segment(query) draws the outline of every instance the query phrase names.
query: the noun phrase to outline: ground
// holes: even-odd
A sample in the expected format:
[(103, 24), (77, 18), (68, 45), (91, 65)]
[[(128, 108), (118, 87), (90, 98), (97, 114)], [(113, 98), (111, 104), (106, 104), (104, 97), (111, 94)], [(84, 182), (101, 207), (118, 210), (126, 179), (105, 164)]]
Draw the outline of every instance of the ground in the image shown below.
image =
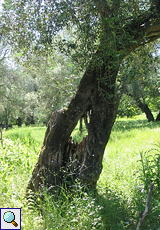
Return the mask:
[[(143, 213), (147, 194), (147, 188), (145, 187), (149, 181), (144, 180), (143, 168), (142, 166), (146, 167), (146, 163), (145, 158), (150, 155), (150, 162), (153, 163), (153, 156), (158, 156), (155, 154), (160, 154), (160, 150), (158, 146), (160, 130), (160, 122), (153, 122), (149, 123), (143, 115), (128, 119), (126, 118), (117, 119), (112, 131), (109, 142), (106, 148), (103, 161), (103, 170), (98, 182), (97, 193), (92, 191), (88, 194), (81, 191), (75, 188), (74, 194), (61, 189), (61, 194), (54, 199), (46, 195), (46, 200), (43, 206), (43, 218), (37, 210), (29, 210), (24, 198), (27, 184), (34, 166), (37, 160), (43, 140), (46, 127), (35, 126), (9, 129), (3, 133), (4, 143), (0, 150), (1, 169), (0, 172), (0, 207), (22, 207), (22, 229), (26, 230), (31, 229), (54, 229), (64, 230), (75, 229), (109, 229), (107, 230), (135, 229), (139, 216), (139, 211)], [(160, 219), (160, 202), (157, 197), (157, 189), (155, 186), (151, 203), (152, 209), (146, 219), (142, 229), (147, 229), (158, 230)], [(80, 141), (86, 133), (83, 126), (83, 135), (79, 137), (79, 126), (77, 126), (72, 134), (74, 141)], [(156, 177), (156, 170), (152, 174), (146, 171), (149, 180), (150, 176)]]

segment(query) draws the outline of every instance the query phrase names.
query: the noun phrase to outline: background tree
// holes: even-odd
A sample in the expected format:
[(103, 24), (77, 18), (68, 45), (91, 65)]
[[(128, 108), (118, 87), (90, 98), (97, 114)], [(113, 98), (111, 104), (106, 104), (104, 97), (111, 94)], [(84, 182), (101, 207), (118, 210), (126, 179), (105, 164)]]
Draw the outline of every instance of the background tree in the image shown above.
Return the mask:
[(0, 113), (0, 117), (1, 123), (5, 124), (7, 128), (9, 123), (11, 124), (15, 124), (17, 123), (17, 119), (19, 116), (23, 120), (25, 120), (25, 111), (28, 106), (29, 106), (26, 98), (26, 94), (29, 93), (32, 89), (31, 85), (32, 77), (26, 73), (23, 68), (14, 63), (12, 59), (9, 58), (4, 61), (0, 63), (0, 81), (2, 86), (0, 89), (1, 96), (0, 101), (1, 110)]
[(21, 87), (19, 83), (17, 72), (11, 68), (9, 69), (7, 65), (1, 62), (0, 65), (0, 80), (1, 84), (0, 93), (1, 94), (0, 103), (1, 110), (0, 111), (0, 122), (5, 124), (7, 129), (8, 127), (9, 122), (13, 122), (14, 119), (17, 113), (18, 113), (19, 107), (21, 103), (22, 94), (21, 91)]
[[(137, 50), (136, 52), (132, 52), (123, 62), (120, 69), (118, 81), (119, 83), (119, 88), (121, 88), (121, 94), (124, 93), (133, 99), (138, 107), (142, 110), (141, 111), (145, 113), (148, 120), (149, 121), (154, 121), (154, 118), (152, 113), (148, 106), (149, 104), (155, 111), (160, 110), (156, 101), (160, 95), (159, 94), (158, 86), (159, 84), (159, 57), (156, 55), (154, 45), (149, 45)], [(153, 103), (153, 99), (154, 97), (155, 105), (153, 106), (152, 100)]]
[[(104, 0), (76, 1), (46, 1), (42, 2), (34, 0), (30, 1), (5, 1), (4, 12), (1, 22), (2, 32), (2, 36), (7, 36), (14, 49), (20, 49), (24, 55), (29, 56), (33, 51), (44, 53), (52, 51), (56, 46), (78, 63), (81, 68), (86, 69), (84, 73), (75, 96), (66, 108), (53, 113), (49, 122), (45, 136), (44, 141), (38, 161), (33, 171), (32, 177), (27, 188), (35, 192), (42, 190), (45, 184), (48, 187), (61, 184), (67, 173), (71, 171), (72, 175), (67, 180), (74, 181), (78, 179), (83, 183), (94, 187), (102, 170), (102, 161), (105, 147), (109, 139), (110, 133), (116, 117), (117, 110), (115, 98), (115, 89), (117, 76), (121, 62), (129, 53), (143, 44), (156, 40), (160, 35), (159, 1), (155, 2), (151, 1), (108, 1)], [(79, 144), (71, 140), (70, 136), (80, 117), (84, 117), (86, 127), (89, 135)], [(61, 32), (63, 28), (74, 29), (73, 38), (69, 36), (62, 37)]]
[[(73, 96), (81, 77), (77, 68), (68, 58), (64, 57), (64, 55), (56, 53), (51, 57), (35, 57), (28, 62), (22, 63), (19, 59), (21, 54), (17, 54), (10, 59), (9, 58), (4, 61), (0, 63), (0, 68), (1, 86), (0, 90), (1, 96), (1, 114), (0, 118), (1, 122), (5, 124), (9, 122), (15, 124), (19, 116), (23, 122), (24, 122), (28, 125), (33, 124), (36, 122), (43, 122), (47, 124), (53, 110), (60, 109), (64, 107), (70, 100)], [(10, 64), (10, 67), (7, 66)], [(45, 78), (43, 77), (45, 74)]]
[(33, 78), (33, 83), (32, 81), (33, 86), (31, 87), (35, 94), (36, 91), (38, 101), (37, 105), (35, 108), (35, 113), (37, 118), (39, 122), (47, 123), (50, 117), (52, 112), (58, 109), (61, 109), (68, 104), (71, 99), (74, 95), (81, 78), (81, 74), (77, 68), (77, 65), (71, 62), (68, 57), (66, 57), (62, 54), (56, 52), (51, 56), (45, 57), (41, 56), (37, 57), (35, 56), (24, 64), (22, 62), (24, 71), (28, 72)]

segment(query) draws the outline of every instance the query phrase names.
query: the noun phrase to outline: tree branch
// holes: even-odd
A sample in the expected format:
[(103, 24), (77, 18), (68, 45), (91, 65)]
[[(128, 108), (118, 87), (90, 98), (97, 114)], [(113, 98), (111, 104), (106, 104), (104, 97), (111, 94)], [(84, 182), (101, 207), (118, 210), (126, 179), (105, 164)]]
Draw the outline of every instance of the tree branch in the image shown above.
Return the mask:
[(140, 212), (140, 217), (136, 230), (140, 230), (145, 218), (148, 214), (151, 209), (150, 204), (151, 196), (154, 184), (152, 183), (150, 183), (148, 194), (146, 204), (145, 210), (143, 214), (141, 213)]
[[(8, 50), (7, 48), (4, 52), (3, 56), (0, 58), (0, 62), (3, 61), (8, 51)], [(1, 50), (1, 52), (2, 52), (2, 51)]]
[(151, 7), (154, 9), (155, 8), (160, 7), (160, 1), (158, 0), (150, 0)]
[(103, 19), (107, 17), (111, 12), (111, 10), (109, 6), (106, 1), (107, 0), (93, 0), (98, 9), (100, 14)]
[(128, 49), (129, 53), (134, 49), (138, 47), (143, 44), (148, 43), (155, 40), (160, 37), (160, 11), (158, 7), (156, 12), (155, 10), (154, 13), (151, 9), (143, 14), (140, 15), (132, 20), (131, 22), (124, 26), (125, 33), (130, 36), (133, 40), (133, 43), (128, 45), (128, 48), (126, 47)]
[(2, 147), (3, 147), (3, 142), (2, 131), (2, 127), (0, 127), (0, 134), (1, 134), (0, 138)]
[(120, 4), (121, 0), (113, 0), (112, 8), (111, 12), (112, 11), (113, 14), (114, 12), (117, 16), (120, 6)]

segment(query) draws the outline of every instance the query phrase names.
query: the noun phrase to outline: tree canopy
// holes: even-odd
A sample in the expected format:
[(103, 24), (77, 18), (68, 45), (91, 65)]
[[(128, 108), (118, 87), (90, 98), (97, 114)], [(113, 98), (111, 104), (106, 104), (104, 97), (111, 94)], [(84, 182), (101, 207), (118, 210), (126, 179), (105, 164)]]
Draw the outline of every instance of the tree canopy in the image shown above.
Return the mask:
[[(159, 38), (160, 32), (159, 1), (144, 1), (140, 0), (136, 1), (127, 1), (115, 0), (111, 1), (103, 0), (92, 0), (88, 1), (80, 0), (81, 1), (59, 0), (52, 1), (50, 0), (45, 0), (41, 1), (37, 0), (17, 0), (13, 1), (5, 0), (3, 6), (3, 14), (1, 20), (1, 39), (2, 41), (8, 37), (8, 43), (17, 50), (29, 56), (33, 52), (41, 52), (45, 51), (49, 52), (57, 47), (67, 54), (72, 56), (74, 60), (75, 60), (82, 64), (88, 63), (95, 52), (99, 49), (106, 49), (108, 54), (115, 55), (117, 50), (119, 56), (127, 55), (127, 51), (129, 52), (138, 46)], [(63, 30), (69, 31), (68, 35), (63, 36)], [(72, 30), (72, 36), (69, 34)], [(124, 53), (124, 46), (125, 47), (125, 55)], [(101, 44), (104, 45), (100, 48)]]

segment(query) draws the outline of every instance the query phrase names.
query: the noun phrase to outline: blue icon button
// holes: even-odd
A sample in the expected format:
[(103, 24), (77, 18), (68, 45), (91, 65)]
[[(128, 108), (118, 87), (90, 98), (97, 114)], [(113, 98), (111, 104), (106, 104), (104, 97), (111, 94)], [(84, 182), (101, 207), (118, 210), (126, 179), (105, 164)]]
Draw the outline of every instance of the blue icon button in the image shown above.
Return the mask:
[(1, 214), (0, 223), (0, 230), (11, 230), (15, 229), (17, 230), (21, 230), (21, 208), (0, 208), (0, 216)]

